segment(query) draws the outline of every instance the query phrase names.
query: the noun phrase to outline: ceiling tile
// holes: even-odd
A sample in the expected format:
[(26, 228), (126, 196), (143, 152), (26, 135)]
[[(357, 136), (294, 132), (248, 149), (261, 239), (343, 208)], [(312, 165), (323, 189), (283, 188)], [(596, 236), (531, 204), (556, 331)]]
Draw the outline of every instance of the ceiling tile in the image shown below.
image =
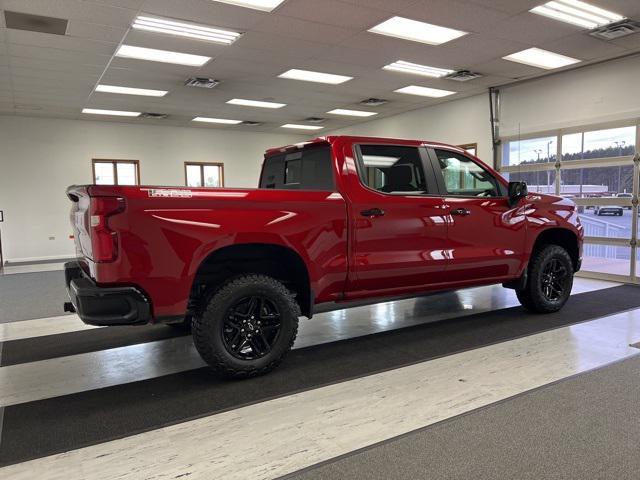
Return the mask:
[(263, 18), (269, 14), (261, 11), (234, 6), (209, 0), (146, 0), (142, 7), (142, 12), (171, 18), (178, 19), (214, 26), (245, 31), (250, 29)]
[(336, 44), (345, 41), (359, 31), (352, 28), (343, 28), (316, 22), (298, 19), (281, 15), (271, 15), (260, 21), (255, 27), (253, 31), (311, 41), (324, 44)]
[(109, 25), (113, 27), (126, 27), (130, 24), (136, 13), (136, 9), (123, 8), (81, 0), (4, 0), (4, 9), (6, 10), (73, 20), (79, 20), (96, 24)]
[(507, 19), (511, 15), (503, 11), (467, 2), (456, 0), (430, 0), (427, 2), (420, 2), (405, 10), (400, 15), (417, 20), (450, 28), (462, 30), (468, 32), (473, 32), (492, 27), (498, 23)]
[(55, 49), (68, 51), (85, 52), (110, 56), (114, 53), (116, 44), (111, 43), (97, 42), (92, 40), (67, 36), (51, 35), (43, 34), (21, 30), (9, 30), (7, 34), (7, 42), (11, 45), (23, 45), (33, 47)]
[(368, 29), (392, 16), (388, 11), (355, 5), (336, 0), (289, 0), (278, 9), (276, 14), (291, 17), (347, 28), (359, 30)]
[(509, 18), (508, 20), (492, 26), (477, 29), (477, 33), (481, 33), (489, 35), (495, 38), (500, 38), (508, 40), (517, 40), (523, 43), (529, 43), (535, 45), (556, 40), (580, 31), (578, 27), (527, 12)]
[(560, 54), (583, 60), (593, 60), (609, 56), (616, 56), (625, 53), (626, 49), (614, 43), (604, 41), (590, 36), (585, 33), (564, 37), (563, 39), (546, 43), (540, 45), (540, 47)]

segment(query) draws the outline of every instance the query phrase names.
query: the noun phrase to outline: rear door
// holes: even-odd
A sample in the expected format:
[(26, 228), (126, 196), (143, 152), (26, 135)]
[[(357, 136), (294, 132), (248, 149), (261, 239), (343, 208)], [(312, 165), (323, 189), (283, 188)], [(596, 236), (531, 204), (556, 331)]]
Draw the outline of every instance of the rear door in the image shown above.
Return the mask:
[(373, 292), (394, 294), (417, 289), (440, 282), (447, 263), (444, 251), (446, 247), (447, 227), (443, 212), (443, 199), (439, 196), (434, 174), (425, 149), (416, 146), (377, 144), (361, 144), (354, 147), (359, 181), (349, 190), (350, 210), (354, 232), (354, 242), (353, 246), (355, 277), (351, 287), (352, 292)]
[(446, 277), (449, 282), (475, 281), (516, 275), (524, 259), (525, 231), (525, 219), (523, 210), (510, 208), (505, 186), (483, 165), (470, 157), (457, 151), (436, 148), (429, 151), (440, 189), (443, 193), (444, 205), (448, 227), (448, 252), (449, 261)]

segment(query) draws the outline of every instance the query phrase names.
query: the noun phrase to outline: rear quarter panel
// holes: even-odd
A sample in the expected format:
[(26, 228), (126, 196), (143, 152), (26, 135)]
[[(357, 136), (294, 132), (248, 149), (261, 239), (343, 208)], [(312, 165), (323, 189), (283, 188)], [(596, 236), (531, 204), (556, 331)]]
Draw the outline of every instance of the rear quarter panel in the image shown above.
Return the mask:
[[(120, 248), (118, 260), (112, 263), (89, 263), (91, 274), (99, 284), (133, 284), (139, 286), (152, 298), (154, 317), (180, 316), (185, 313), (192, 284), (200, 264), (212, 253), (221, 248), (232, 245), (257, 243), (274, 244), (293, 249), (305, 261), (317, 302), (333, 300), (336, 294), (343, 291), (347, 266), (347, 230), (345, 201), (339, 193), (313, 191), (240, 189), (197, 189), (149, 187), (109, 187), (104, 193), (126, 197), (126, 211), (109, 219), (111, 227), (118, 232)], [(100, 187), (92, 187), (92, 195), (100, 195)]]

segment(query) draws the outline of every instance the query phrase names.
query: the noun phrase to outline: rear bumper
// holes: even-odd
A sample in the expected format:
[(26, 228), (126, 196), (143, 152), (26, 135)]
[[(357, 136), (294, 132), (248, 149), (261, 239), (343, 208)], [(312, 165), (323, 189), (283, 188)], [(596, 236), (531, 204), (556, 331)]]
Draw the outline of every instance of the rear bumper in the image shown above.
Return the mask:
[(65, 264), (65, 277), (68, 294), (74, 309), (83, 322), (91, 325), (104, 326), (145, 324), (151, 320), (151, 304), (144, 294), (134, 287), (100, 287), (85, 273), (77, 260)]

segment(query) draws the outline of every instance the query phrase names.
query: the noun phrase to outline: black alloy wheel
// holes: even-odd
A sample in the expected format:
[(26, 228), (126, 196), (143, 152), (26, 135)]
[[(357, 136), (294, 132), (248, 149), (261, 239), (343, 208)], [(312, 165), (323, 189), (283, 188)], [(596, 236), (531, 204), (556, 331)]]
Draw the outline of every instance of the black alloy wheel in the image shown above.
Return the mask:
[(227, 311), (222, 325), (224, 345), (228, 352), (235, 357), (242, 360), (255, 360), (263, 357), (269, 353), (278, 339), (281, 329), (280, 313), (275, 303), (264, 296), (255, 296), (243, 297), (231, 306)]
[(565, 296), (565, 293), (570, 279), (568, 270), (558, 258), (552, 258), (544, 265), (543, 269), (541, 283), (542, 281), (542, 292), (548, 301), (557, 301)]

